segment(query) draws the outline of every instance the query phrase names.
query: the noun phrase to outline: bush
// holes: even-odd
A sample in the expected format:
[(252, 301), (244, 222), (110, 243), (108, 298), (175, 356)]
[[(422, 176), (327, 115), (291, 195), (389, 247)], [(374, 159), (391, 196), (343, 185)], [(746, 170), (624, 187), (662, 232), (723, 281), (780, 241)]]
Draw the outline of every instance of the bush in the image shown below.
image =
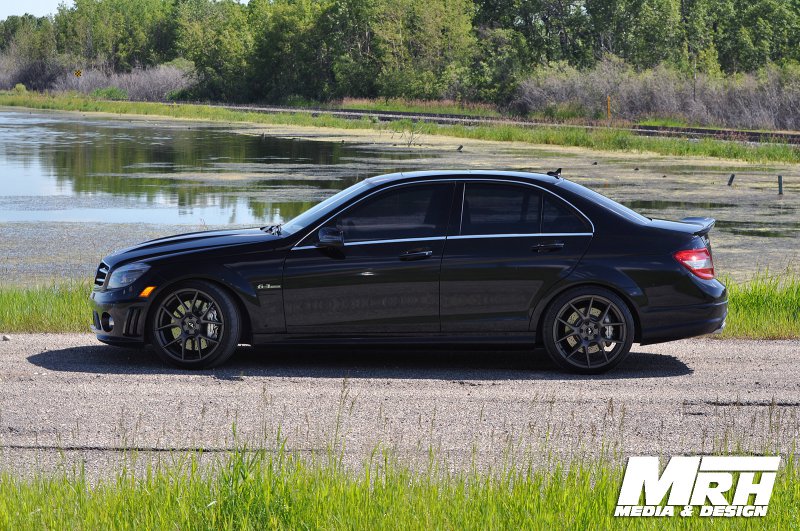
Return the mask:
[(188, 66), (188, 62), (184, 62), (179, 66), (172, 64), (146, 69), (135, 69), (127, 73), (115, 73), (96, 68), (84, 69), (82, 77), (78, 78), (71, 74), (60, 77), (50, 88), (57, 92), (77, 92), (94, 95), (97, 90), (103, 90), (109, 87), (117, 87), (126, 93), (125, 99), (130, 99), (136, 101), (165, 101), (171, 98), (183, 99), (186, 92), (194, 83), (193, 73), (184, 69)]
[(653, 118), (664, 118), (690, 124), (765, 129), (800, 129), (800, 66), (791, 64), (779, 66), (770, 65), (755, 73), (726, 77), (698, 74), (696, 82), (690, 77), (664, 65), (646, 71), (637, 71), (619, 59), (607, 58), (591, 69), (580, 71), (561, 62), (537, 69), (519, 86), (511, 106), (518, 114), (551, 117), (575, 117), (576, 112), (581, 112), (583, 118), (598, 119), (606, 116), (607, 96), (611, 96), (612, 117), (635, 121)]
[(23, 94), (27, 92), (27, 89), (23, 83), (17, 83), (14, 87), (14, 92), (18, 94)]
[(108, 87), (92, 91), (91, 96), (100, 99), (119, 101), (127, 100), (129, 99), (127, 91), (124, 90), (117, 87)]

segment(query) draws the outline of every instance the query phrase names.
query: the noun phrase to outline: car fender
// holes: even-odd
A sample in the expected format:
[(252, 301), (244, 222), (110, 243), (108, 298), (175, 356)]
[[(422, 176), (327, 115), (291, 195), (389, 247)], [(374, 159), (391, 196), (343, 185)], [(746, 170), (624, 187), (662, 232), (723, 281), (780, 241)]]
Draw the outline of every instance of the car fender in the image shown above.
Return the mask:
[(530, 330), (536, 334), (537, 341), (541, 340), (541, 333), (540, 324), (545, 311), (554, 299), (569, 289), (584, 286), (598, 286), (609, 290), (619, 295), (629, 305), (637, 326), (637, 338), (639, 334), (639, 308), (646, 303), (646, 298), (640, 287), (621, 269), (604, 264), (582, 261), (578, 266), (574, 268), (567, 277), (555, 284), (544, 294), (537, 301), (531, 312)]

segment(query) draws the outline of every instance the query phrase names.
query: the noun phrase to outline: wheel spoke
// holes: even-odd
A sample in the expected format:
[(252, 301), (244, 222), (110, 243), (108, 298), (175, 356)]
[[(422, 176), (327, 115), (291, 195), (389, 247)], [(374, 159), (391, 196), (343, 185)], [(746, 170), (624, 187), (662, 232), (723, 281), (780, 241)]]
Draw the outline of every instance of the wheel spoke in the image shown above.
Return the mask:
[(570, 358), (574, 355), (578, 353), (582, 349), (583, 345), (579, 343), (569, 355), (567, 355), (565, 359), (569, 359)]
[(156, 331), (159, 331), (172, 328), (180, 328), (180, 324), (173, 322), (172, 323), (165, 325), (156, 328)]
[(185, 353), (187, 340), (185, 339), (184, 338), (181, 344), (181, 359), (184, 360), (185, 360)]
[(219, 343), (219, 341), (210, 337), (203, 335), (202, 335), (199, 337), (205, 340), (217, 344)]
[(213, 303), (209, 302), (208, 306), (200, 317), (200, 319), (201, 321), (205, 319), (207, 315), (213, 307), (214, 305)]
[(599, 323), (600, 325), (605, 327), (608, 326), (621, 326), (625, 324), (621, 322), (613, 322), (611, 323)]
[(589, 347), (587, 344), (584, 348), (585, 353), (586, 357), (587, 364), (587, 368), (591, 366), (590, 356), (589, 351)]
[(573, 310), (577, 313), (580, 318), (585, 319), (585, 317), (583, 313), (571, 302), (569, 304)]
[(200, 322), (200, 324), (207, 324), (218, 325), (222, 325), (223, 323), (219, 321), (207, 320), (202, 319), (198, 322)]
[(165, 348), (166, 348), (174, 344), (183, 339), (183, 335), (181, 334), (176, 338), (163, 345), (161, 345)]
[(605, 349), (606, 343), (605, 345), (605, 341), (602, 341), (602, 345), (600, 345), (600, 350), (602, 351), (605, 358), (606, 363), (610, 362), (609, 361), (608, 355)]
[(601, 323), (606, 319), (611, 308), (611, 303), (608, 303), (601, 317), (599, 322), (601, 322)]
[(591, 312), (594, 301), (594, 297), (592, 296), (590, 299), (590, 300), (589, 304), (587, 308), (586, 317), (587, 319), (591, 318)]
[(556, 341), (559, 342), (559, 343), (571, 337), (580, 335), (575, 331), (573, 329), (573, 331), (561, 338)]

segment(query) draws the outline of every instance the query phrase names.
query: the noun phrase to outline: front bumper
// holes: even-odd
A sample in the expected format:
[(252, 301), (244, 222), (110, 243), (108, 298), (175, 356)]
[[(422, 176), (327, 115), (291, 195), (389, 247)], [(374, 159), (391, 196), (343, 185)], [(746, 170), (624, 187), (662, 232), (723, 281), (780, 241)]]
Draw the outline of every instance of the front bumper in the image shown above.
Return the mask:
[(145, 325), (148, 306), (148, 300), (136, 298), (131, 298), (131, 293), (126, 291), (93, 291), (91, 295), (92, 315), (92, 322), (91, 329), (100, 341), (109, 344), (123, 346), (139, 346), (145, 344)]

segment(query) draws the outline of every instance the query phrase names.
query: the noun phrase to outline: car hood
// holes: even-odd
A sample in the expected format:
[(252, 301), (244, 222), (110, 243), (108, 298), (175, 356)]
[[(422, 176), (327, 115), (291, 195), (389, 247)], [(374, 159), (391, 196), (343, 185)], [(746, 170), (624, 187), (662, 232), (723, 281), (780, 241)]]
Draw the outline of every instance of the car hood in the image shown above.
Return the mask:
[(259, 243), (277, 242), (282, 239), (278, 236), (265, 233), (258, 228), (250, 228), (246, 229), (220, 230), (189, 233), (161, 238), (148, 241), (123, 249), (116, 251), (104, 258), (104, 262), (111, 267), (119, 264), (167, 255), (186, 253), (190, 252)]

